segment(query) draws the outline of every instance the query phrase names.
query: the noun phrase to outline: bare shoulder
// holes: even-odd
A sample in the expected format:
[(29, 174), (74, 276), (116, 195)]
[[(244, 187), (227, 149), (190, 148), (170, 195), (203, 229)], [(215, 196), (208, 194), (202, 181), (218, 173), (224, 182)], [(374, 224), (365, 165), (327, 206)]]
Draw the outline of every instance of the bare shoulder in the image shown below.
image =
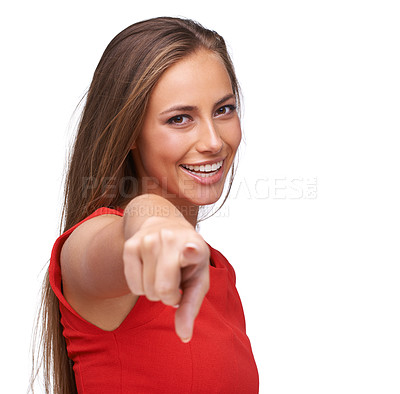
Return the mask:
[(86, 221), (76, 228), (67, 239), (64, 244), (61, 251), (61, 260), (64, 266), (72, 259), (78, 257), (79, 254), (84, 253), (87, 249), (88, 243), (92, 241), (105, 227), (122, 220), (122, 218), (116, 215), (109, 214), (97, 216)]
[(91, 323), (105, 330), (112, 330), (118, 327), (135, 304), (139, 296), (130, 293), (124, 281), (122, 257), (124, 243), (122, 217), (116, 215), (108, 214), (95, 217), (86, 221), (74, 230), (65, 242), (61, 250), (60, 261), (64, 296), (73, 308), (85, 319)]

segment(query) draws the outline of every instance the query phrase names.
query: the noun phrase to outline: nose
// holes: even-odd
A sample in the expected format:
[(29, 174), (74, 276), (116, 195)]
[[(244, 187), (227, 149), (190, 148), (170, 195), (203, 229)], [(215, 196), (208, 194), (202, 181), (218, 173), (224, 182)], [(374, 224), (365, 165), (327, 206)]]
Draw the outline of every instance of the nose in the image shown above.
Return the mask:
[(200, 128), (199, 131), (198, 139), (196, 147), (199, 152), (204, 153), (210, 153), (215, 154), (220, 152), (223, 146), (223, 141), (219, 133), (212, 120), (203, 123)]

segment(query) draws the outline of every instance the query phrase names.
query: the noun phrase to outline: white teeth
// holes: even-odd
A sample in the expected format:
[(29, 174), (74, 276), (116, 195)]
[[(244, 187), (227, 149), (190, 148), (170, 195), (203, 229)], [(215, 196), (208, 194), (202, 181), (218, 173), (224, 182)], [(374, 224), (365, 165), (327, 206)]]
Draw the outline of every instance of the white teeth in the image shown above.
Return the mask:
[(220, 161), (220, 162), (212, 164), (212, 165), (208, 164), (204, 165), (181, 165), (185, 168), (190, 171), (194, 171), (200, 176), (204, 177), (213, 175), (214, 172), (220, 169), (224, 161)]
[(210, 173), (199, 173), (195, 175), (197, 175), (204, 178), (206, 177), (210, 177), (210, 176), (214, 175), (214, 172)]

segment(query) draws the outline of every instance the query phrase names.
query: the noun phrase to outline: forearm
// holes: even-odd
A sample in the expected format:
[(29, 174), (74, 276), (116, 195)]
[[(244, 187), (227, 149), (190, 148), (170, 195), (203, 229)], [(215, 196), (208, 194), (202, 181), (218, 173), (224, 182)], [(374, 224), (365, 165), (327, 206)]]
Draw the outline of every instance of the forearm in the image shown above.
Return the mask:
[(127, 206), (124, 212), (124, 234), (125, 240), (131, 237), (142, 228), (143, 224), (150, 218), (159, 218), (189, 226), (192, 228), (190, 224), (176, 207), (166, 199), (160, 196), (152, 194), (144, 194), (133, 199)]
[(151, 218), (159, 218), (168, 222), (190, 226), (176, 207), (165, 199), (156, 195), (141, 195), (131, 200), (125, 209), (123, 218), (112, 215), (107, 215), (95, 218), (84, 223), (73, 232), (62, 249), (61, 258), (62, 273), (65, 291), (72, 297), (79, 294), (94, 298), (113, 298), (122, 296), (130, 292), (124, 273), (123, 252), (125, 241), (141, 230), (144, 224), (151, 224)]

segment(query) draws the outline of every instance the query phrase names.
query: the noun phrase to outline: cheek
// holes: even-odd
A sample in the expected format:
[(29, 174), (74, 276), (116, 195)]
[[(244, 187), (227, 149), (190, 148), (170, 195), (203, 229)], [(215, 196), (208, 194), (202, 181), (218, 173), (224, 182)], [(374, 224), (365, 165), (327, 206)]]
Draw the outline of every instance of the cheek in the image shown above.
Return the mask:
[(168, 140), (164, 140), (160, 138), (154, 141), (147, 141), (142, 148), (142, 158), (143, 164), (146, 170), (151, 173), (155, 176), (159, 175), (160, 176), (166, 173), (171, 170), (171, 166), (175, 164), (178, 159), (179, 150), (177, 149), (178, 143)]
[(151, 126), (147, 132), (143, 139), (144, 144), (147, 151), (152, 151), (153, 154), (160, 157), (167, 156), (173, 156), (173, 152), (178, 150), (181, 146), (185, 145), (185, 134), (181, 133), (178, 133), (168, 129), (168, 127), (162, 126), (156, 124)]
[(241, 126), (239, 120), (237, 120), (234, 124), (233, 123), (227, 132), (227, 133), (225, 141), (229, 144), (234, 152), (237, 150), (240, 144), (242, 136)]

